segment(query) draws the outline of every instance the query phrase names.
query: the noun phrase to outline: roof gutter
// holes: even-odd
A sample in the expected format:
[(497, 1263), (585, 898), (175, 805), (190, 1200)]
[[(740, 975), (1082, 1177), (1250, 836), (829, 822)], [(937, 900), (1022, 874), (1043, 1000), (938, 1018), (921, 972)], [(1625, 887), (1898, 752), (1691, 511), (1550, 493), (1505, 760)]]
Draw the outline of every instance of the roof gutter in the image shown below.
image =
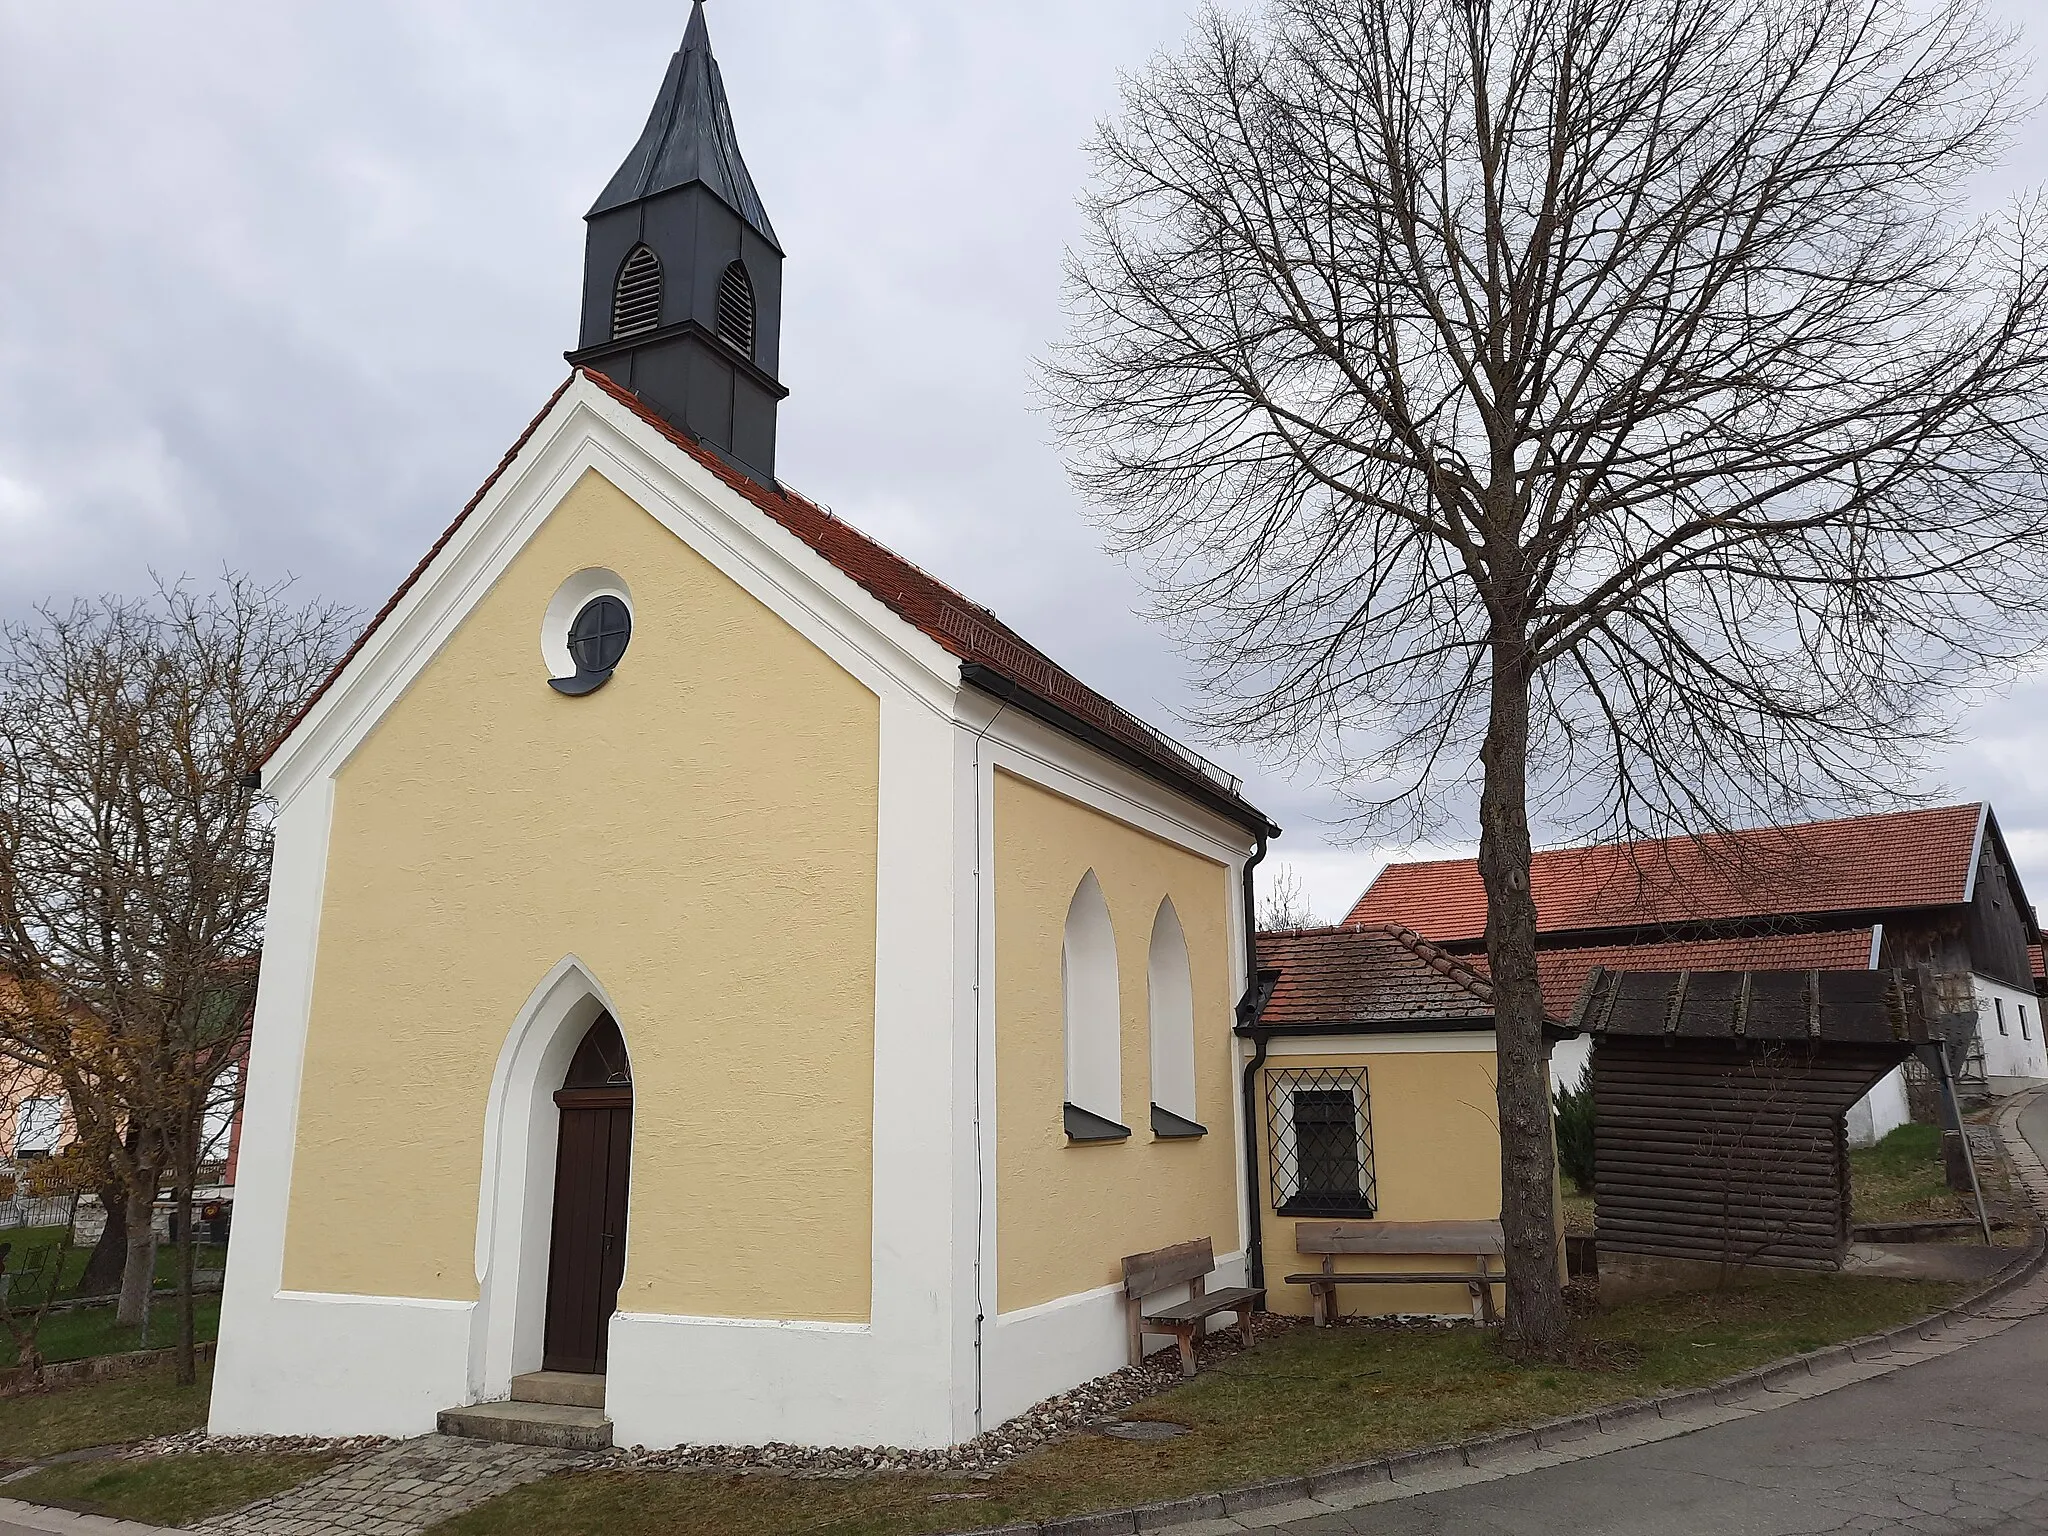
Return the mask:
[[(1182, 794), (1258, 837), (1260, 850), (1246, 870), (1263, 858), (1266, 839), (1279, 836), (1281, 829), (1262, 814), (1194, 773), (1178, 772), (1165, 763), (1034, 692), (1003, 673), (979, 662), (962, 662), (961, 673), (963, 681), (1111, 757), (1138, 772)], [(1250, 952), (1252, 927), (1246, 926), (1246, 943)]]

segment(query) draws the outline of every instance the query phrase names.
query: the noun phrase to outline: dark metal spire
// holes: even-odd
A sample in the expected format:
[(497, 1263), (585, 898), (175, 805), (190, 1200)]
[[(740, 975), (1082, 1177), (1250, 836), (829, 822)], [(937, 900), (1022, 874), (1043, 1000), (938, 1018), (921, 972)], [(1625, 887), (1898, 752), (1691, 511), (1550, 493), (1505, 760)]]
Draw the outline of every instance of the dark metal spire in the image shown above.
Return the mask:
[(700, 182), (736, 212), (751, 228), (781, 249), (739, 149), (720, 69), (711, 48), (703, 0), (695, 0), (682, 48), (675, 54), (643, 134), (590, 212), (592, 217), (676, 188)]

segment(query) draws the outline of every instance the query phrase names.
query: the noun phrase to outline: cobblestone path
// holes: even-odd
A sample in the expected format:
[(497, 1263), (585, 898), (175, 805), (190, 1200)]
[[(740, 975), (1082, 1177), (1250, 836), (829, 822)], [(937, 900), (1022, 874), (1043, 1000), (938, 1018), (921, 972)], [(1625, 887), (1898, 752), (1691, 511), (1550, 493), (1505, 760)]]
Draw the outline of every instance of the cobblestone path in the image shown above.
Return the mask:
[(436, 1435), (409, 1442), (341, 1465), (294, 1489), (196, 1528), (213, 1536), (411, 1536), (505, 1491), (585, 1462), (586, 1456), (544, 1449), (481, 1442)]

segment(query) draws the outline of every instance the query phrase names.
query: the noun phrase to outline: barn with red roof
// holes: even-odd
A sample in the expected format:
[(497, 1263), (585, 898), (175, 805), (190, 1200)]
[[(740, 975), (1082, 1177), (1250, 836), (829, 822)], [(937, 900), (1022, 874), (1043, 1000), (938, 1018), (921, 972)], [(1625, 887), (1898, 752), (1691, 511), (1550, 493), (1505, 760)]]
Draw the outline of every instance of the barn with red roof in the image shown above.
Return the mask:
[[(1968, 979), (1978, 1009), (1977, 1040), (1965, 1071), (1992, 1092), (2048, 1077), (2039, 988), (2041, 929), (1990, 804), (1971, 803), (1705, 836), (1539, 851), (1530, 870), (1539, 923), (1539, 969), (1548, 1013), (1567, 1018), (1591, 971), (1725, 971), (1920, 968)], [(1373, 881), (1346, 918), (1352, 924), (1402, 923), (1483, 967), (1487, 908), (1475, 859), (1392, 863)], [(1851, 1113), (1852, 1136), (1870, 1140), (1907, 1116), (1902, 1079), (1892, 1079)], [(1575, 1072), (1583, 1046), (1560, 1054), (1559, 1075)]]

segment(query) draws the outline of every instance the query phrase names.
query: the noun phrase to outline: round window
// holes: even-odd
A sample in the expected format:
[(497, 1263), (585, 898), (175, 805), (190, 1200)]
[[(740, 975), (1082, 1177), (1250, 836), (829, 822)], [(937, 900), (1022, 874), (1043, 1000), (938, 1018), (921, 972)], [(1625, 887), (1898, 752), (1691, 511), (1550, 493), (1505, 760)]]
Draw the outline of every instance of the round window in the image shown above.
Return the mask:
[(586, 676), (606, 676), (615, 670), (626, 653), (632, 635), (632, 618), (626, 604), (616, 596), (602, 595), (587, 603), (577, 614), (570, 627), (569, 650), (579, 673)]

